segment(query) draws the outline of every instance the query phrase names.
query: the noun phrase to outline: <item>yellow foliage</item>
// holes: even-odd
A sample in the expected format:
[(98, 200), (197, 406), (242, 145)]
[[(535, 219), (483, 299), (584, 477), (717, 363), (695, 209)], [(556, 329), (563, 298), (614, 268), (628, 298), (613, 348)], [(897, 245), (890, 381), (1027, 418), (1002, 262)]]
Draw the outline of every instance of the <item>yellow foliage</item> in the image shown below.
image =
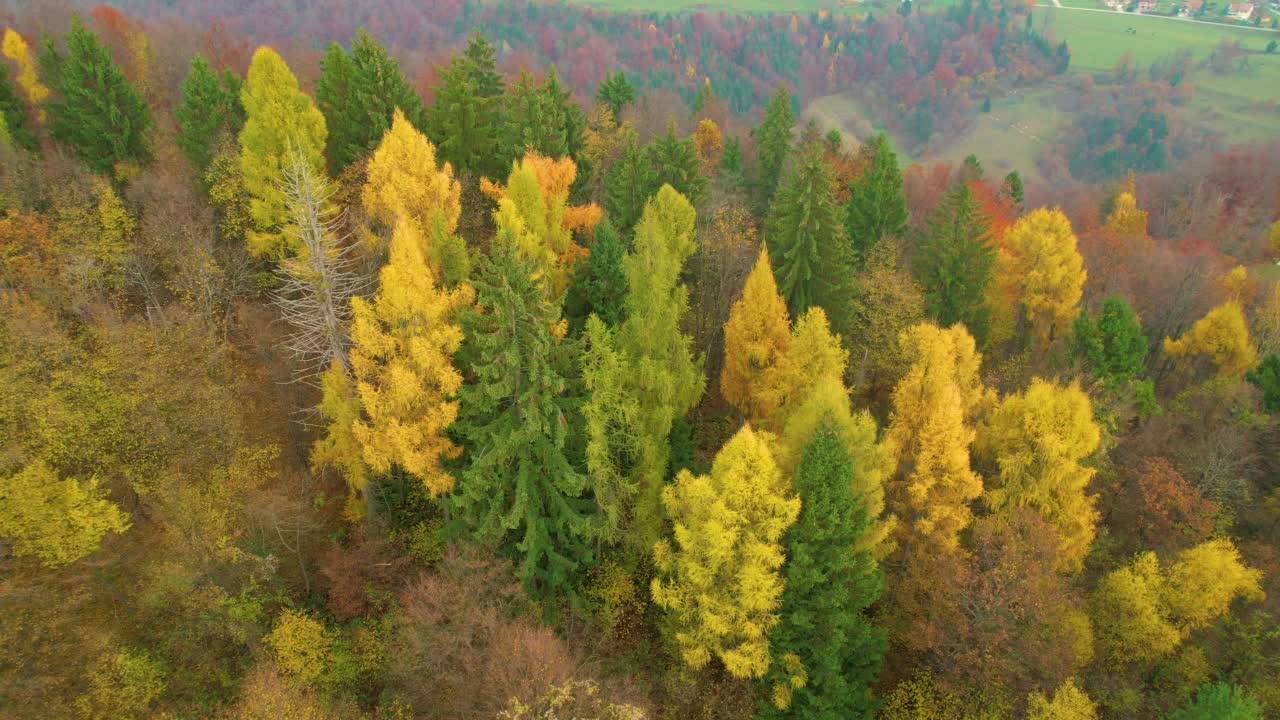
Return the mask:
[(22, 89), (31, 105), (37, 107), (37, 120), (42, 123), (46, 120), (46, 112), (38, 107), (49, 97), (50, 91), (48, 87), (41, 83), (27, 43), (19, 34), (10, 28), (6, 28), (4, 33), (2, 47), (3, 54), (18, 66), (17, 83)]
[(784, 394), (780, 389), (766, 387), (766, 383), (780, 379), (774, 367), (783, 362), (791, 347), (790, 323), (785, 302), (779, 294), (766, 248), (762, 246), (757, 262), (746, 281), (741, 296), (732, 308), (724, 328), (725, 338), (724, 366), (720, 378), (720, 387), (726, 401), (743, 413), (754, 423), (761, 425), (776, 412)]
[(1138, 208), (1135, 196), (1132, 192), (1122, 191), (1116, 198), (1113, 209), (1106, 221), (1106, 229), (1121, 235), (1136, 239), (1145, 239), (1148, 235), (1148, 213)]
[(239, 698), (226, 716), (226, 720), (336, 720), (339, 716), (326, 709), (325, 704), (318, 693), (294, 687), (283, 679), (275, 665), (266, 661), (249, 672), (240, 692)]
[(247, 120), (240, 134), (241, 153), (240, 161), (244, 184), (250, 198), (249, 213), (255, 225), (247, 234), (249, 249), (254, 256), (280, 259), (298, 251), (298, 234), (284, 230), (290, 218), (282, 185), (285, 169), (292, 153), (300, 152), (317, 177), (325, 176), (323, 153), (327, 131), (324, 117), (307, 95), (300, 90), (297, 79), (280, 56), (271, 48), (259, 47), (254, 54), (241, 95)]
[(651, 587), (654, 602), (669, 611), (677, 643), (686, 664), (695, 669), (705, 666), (714, 654), (730, 674), (737, 678), (761, 677), (769, 666), (768, 631), (778, 623), (777, 611), (784, 583), (779, 572), (784, 560), (781, 538), (799, 514), (800, 499), (790, 496), (787, 480), (778, 469), (768, 448), (769, 436), (745, 426), (718, 452), (709, 475), (695, 476), (686, 469), (663, 491), (662, 503), (673, 525), (674, 539), (657, 542), (653, 554), (658, 574)]
[(1076, 383), (1063, 388), (1036, 377), (1025, 393), (1008, 396), (992, 413), (980, 432), (976, 449), (994, 460), (1000, 471), (990, 480), (985, 502), (996, 512), (1010, 506), (1032, 508), (1058, 529), (1062, 537), (1061, 554), (1067, 567), (1078, 571), (1093, 540), (1098, 513), (1094, 507), (1096, 496), (1086, 495), (1086, 487), (1096, 471), (1081, 465), (1081, 461), (1096, 450), (1101, 439), (1089, 398)]
[(723, 150), (723, 143), (722, 134), (717, 124), (709, 118), (702, 118), (699, 123), (694, 133), (695, 143), (705, 171), (709, 172), (717, 166)]
[(322, 399), (317, 409), (327, 422), (325, 435), (313, 445), (309, 463), (316, 469), (326, 465), (334, 466), (344, 477), (352, 494), (348, 502), (348, 515), (353, 519), (362, 515), (364, 510), (363, 495), (367, 484), (368, 474), (361, 445), (354, 433), (354, 428), (360, 417), (360, 404), (347, 371), (339, 361), (335, 360), (321, 378)]
[(1251, 368), (1257, 361), (1256, 351), (1250, 340), (1248, 328), (1242, 308), (1237, 302), (1230, 300), (1211, 310), (1178, 339), (1165, 338), (1163, 346), (1164, 352), (1172, 357), (1186, 359), (1204, 356), (1213, 364), (1219, 376), (1239, 376)]
[(86, 720), (138, 720), (168, 716), (151, 713), (151, 706), (164, 690), (166, 685), (162, 665), (149, 655), (129, 650), (119, 652), (109, 652), (98, 658), (88, 672), (87, 690), (75, 701), (80, 717)]
[(353, 430), (367, 464), (377, 472), (387, 472), (393, 463), (420, 478), (433, 496), (452, 488), (453, 478), (440, 464), (441, 457), (455, 457), (459, 449), (443, 434), (456, 417), (458, 406), (455, 396), (462, 380), (451, 359), (462, 342), (462, 331), (453, 320), (457, 309), (470, 303), (473, 293), (469, 285), (448, 291), (438, 288), (424, 257), (421, 233), (414, 223), (401, 220), (391, 237), (389, 261), (380, 274), (380, 289), (370, 302), (360, 297), (352, 300), (353, 313), (351, 362), (365, 419), (355, 421)]
[(1278, 220), (1270, 226), (1268, 237), (1269, 248), (1274, 256), (1280, 256), (1280, 220)]
[(997, 255), (997, 285), (1009, 288), (1024, 310), (1027, 319), (1042, 342), (1052, 341), (1062, 331), (1066, 330), (1077, 316), (1086, 276), (1083, 260), (1077, 249), (1077, 241), (1068, 219), (1061, 210), (1040, 208), (1017, 220), (1006, 232)]
[(1252, 304), (1257, 294), (1257, 284), (1250, 275), (1246, 267), (1238, 265), (1219, 279), (1219, 284), (1226, 299), (1235, 302), (1241, 306), (1246, 307)]
[(1168, 569), (1162, 572), (1158, 558), (1151, 551), (1139, 555), (1131, 565), (1112, 571), (1101, 580), (1091, 600), (1095, 624), (1105, 656), (1112, 663), (1149, 662), (1170, 653), (1194, 631), (1208, 626), (1228, 612), (1232, 601), (1239, 597), (1260, 602), (1264, 597), (1260, 587), (1261, 573), (1244, 565), (1230, 539), (1218, 538), (1182, 551)]
[(107, 533), (123, 533), (129, 528), (128, 516), (114, 504), (103, 498), (95, 478), (82, 483), (72, 479), (59, 479), (53, 470), (42, 460), (36, 459), (3, 481), (4, 490), (0, 494), (0, 535), (8, 539), (16, 556), (34, 556), (46, 567), (59, 567), (80, 559), (96, 551)]
[(88, 241), (87, 248), (94, 259), (112, 269), (122, 264), (130, 242), (138, 228), (138, 221), (128, 210), (110, 185), (100, 178), (95, 178), (93, 184), (94, 195), (97, 201), (96, 212), (99, 228), (99, 233), (96, 239)]
[(1075, 683), (1074, 678), (1068, 678), (1054, 693), (1052, 699), (1047, 699), (1041, 692), (1032, 692), (1028, 698), (1028, 720), (1095, 720), (1097, 716), (1096, 704)]
[(302, 685), (312, 684), (324, 673), (330, 661), (332, 649), (332, 638), (324, 626), (304, 613), (293, 609), (285, 609), (278, 616), (273, 630), (263, 641), (271, 649), (280, 668)]
[(973, 339), (961, 324), (944, 330), (931, 323), (920, 323), (903, 332), (900, 341), (911, 366), (892, 392), (893, 408), (886, 438), (897, 453), (901, 475), (890, 494), (891, 509), (898, 517), (897, 533), (900, 545), (914, 545), (917, 541), (949, 552), (958, 546), (958, 533), (971, 522), (970, 501), (982, 494), (982, 480), (970, 467), (969, 447), (975, 436), (972, 422), (976, 414), (990, 402), (991, 393), (982, 384), (978, 376), (981, 360)]
[(438, 217), (449, 233), (455, 229), (461, 212), (461, 184), (454, 178), (450, 163), (438, 164), (435, 148), (430, 141), (407, 121), (400, 110), (396, 109), (390, 126), (368, 161), (366, 181), (361, 194), (362, 205), (368, 214), (391, 228), (402, 218), (416, 222), (424, 233)]
[(603, 218), (603, 211), (594, 203), (584, 206), (573, 206), (568, 203), (569, 191), (576, 177), (576, 164), (568, 157), (557, 160), (529, 151), (524, 157), (514, 163), (506, 185), (502, 186), (484, 179), (480, 188), (499, 204), (494, 216), (499, 236), (516, 245), (525, 257), (538, 262), (549, 281), (548, 288), (553, 298), (567, 290), (570, 266), (586, 254), (586, 250), (573, 241), (573, 231), (592, 229)]

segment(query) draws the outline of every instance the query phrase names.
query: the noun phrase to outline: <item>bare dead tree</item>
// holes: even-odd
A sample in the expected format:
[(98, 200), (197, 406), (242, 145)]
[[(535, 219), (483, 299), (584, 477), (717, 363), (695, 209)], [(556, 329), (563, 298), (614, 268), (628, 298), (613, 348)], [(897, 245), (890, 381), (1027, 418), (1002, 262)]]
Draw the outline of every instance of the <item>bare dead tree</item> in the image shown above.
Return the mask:
[(335, 360), (347, 368), (351, 308), (350, 299), (365, 289), (368, 280), (355, 271), (356, 261), (352, 243), (337, 229), (342, 227), (341, 214), (331, 201), (335, 189), (327, 179), (315, 169), (295, 150), (290, 156), (281, 186), (292, 220), (289, 231), (297, 241), (298, 254), (279, 263), (280, 286), (273, 294), (273, 300), (293, 330), (283, 344), (296, 362), (295, 378), (313, 385)]

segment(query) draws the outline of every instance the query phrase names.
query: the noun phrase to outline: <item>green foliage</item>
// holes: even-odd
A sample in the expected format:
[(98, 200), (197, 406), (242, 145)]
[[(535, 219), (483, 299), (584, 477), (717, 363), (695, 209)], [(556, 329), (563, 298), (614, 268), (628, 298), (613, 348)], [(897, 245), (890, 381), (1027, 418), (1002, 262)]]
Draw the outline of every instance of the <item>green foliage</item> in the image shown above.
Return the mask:
[(961, 181), (949, 192), (928, 219), (927, 229), (919, 239), (914, 269), (916, 277), (925, 293), (929, 316), (944, 327), (957, 323), (963, 323), (980, 345), (984, 344), (990, 325), (991, 309), (987, 300), (987, 286), (992, 276), (995, 260), (995, 249), (990, 241), (991, 221), (981, 208), (968, 183)]
[(4, 127), (8, 141), (14, 146), (32, 152), (39, 151), (39, 143), (29, 124), (25, 105), (10, 76), (7, 64), (0, 64), (0, 122)]
[(721, 156), (720, 165), (721, 170), (726, 173), (733, 174), (740, 173), (742, 168), (742, 151), (740, 139), (736, 136), (732, 136), (724, 141), (724, 148)]
[(222, 135), (234, 136), (242, 129), (245, 119), (240, 97), (241, 79), (229, 69), (216, 74), (202, 55), (197, 54), (192, 58), (190, 70), (179, 88), (183, 99), (174, 112), (179, 126), (176, 142), (202, 178), (207, 172), (217, 150)]
[(1126, 301), (1118, 296), (1109, 296), (1103, 303), (1101, 314), (1095, 321), (1086, 308), (1082, 309), (1067, 340), (1068, 346), (1076, 357), (1087, 362), (1096, 374), (1110, 387), (1121, 387), (1141, 374), (1144, 368), (1148, 347), (1139, 318)]
[(1024, 186), (1020, 174), (1015, 169), (1007, 174), (1001, 186), (1001, 193), (1013, 200), (1016, 206), (1021, 207), (1024, 201)]
[(575, 400), (569, 385), (574, 347), (560, 337), (564, 330), (557, 307), (550, 301), (536, 261), (524, 259), (515, 244), (501, 239), (476, 279), (477, 304), (467, 323), (473, 379), (461, 389), (460, 432), (469, 441), (468, 464), (451, 499), (459, 520), (480, 542), (505, 544), (519, 560), (519, 574), (527, 591), (542, 600), (553, 600), (567, 594), (581, 570), (592, 562), (589, 538), (593, 523), (589, 502), (583, 498), (587, 480), (570, 462), (565, 449), (571, 431)]
[(43, 49), (40, 56), (41, 71), (56, 95), (47, 105), (49, 129), (55, 139), (67, 145), (74, 154), (99, 173), (111, 173), (120, 163), (128, 161), (142, 162), (149, 158), (146, 135), (152, 126), (151, 113), (142, 96), (112, 59), (110, 50), (104, 46), (96, 34), (87, 28), (76, 14), (66, 35), (67, 56), (61, 56), (50, 41)]
[(535, 82), (531, 73), (523, 72), (511, 87), (507, 100), (506, 124), (501, 140), (509, 144), (509, 156), (518, 157), (531, 150), (550, 158), (557, 159), (567, 156), (578, 159), (583, 148), (586, 119), (580, 107), (572, 101), (572, 93), (561, 85), (558, 75), (552, 66), (541, 84)]
[(635, 89), (628, 81), (624, 72), (618, 71), (617, 73), (607, 74), (596, 91), (595, 100), (609, 106), (614, 118), (621, 118), (622, 110), (635, 100)]
[(166, 688), (164, 666), (155, 658), (146, 653), (127, 649), (117, 653), (107, 653), (88, 671), (88, 690), (75, 701), (80, 716), (86, 720), (132, 720), (152, 717), (150, 707)]
[(769, 207), (780, 181), (784, 164), (791, 147), (792, 135), (796, 121), (791, 98), (785, 86), (779, 86), (767, 107), (763, 121), (751, 131), (755, 146), (760, 169), (759, 182), (759, 193), (764, 207)]
[(611, 164), (605, 178), (605, 208), (616, 229), (625, 236), (629, 234), (639, 220), (648, 200), (659, 187), (655, 170), (648, 155), (640, 146), (634, 133), (629, 133), (623, 142), (617, 160)]
[(506, 165), (511, 156), (499, 140), (504, 122), (503, 84), (494, 67), (493, 48), (477, 33), (472, 37), (465, 53), (454, 56), (442, 76), (440, 84), (435, 90), (435, 100), (427, 112), (427, 134), (435, 144), (441, 160), (451, 164), (457, 174), (470, 173), (493, 178), (504, 176), (509, 169)]
[(837, 206), (831, 192), (832, 176), (819, 146), (811, 145), (803, 149), (801, 156), (785, 177), (772, 202), (766, 224), (766, 237), (779, 288), (793, 317), (798, 317), (811, 307), (822, 306), (838, 329), (845, 326), (852, 279), (852, 267)]
[(582, 330), (588, 316), (594, 314), (609, 326), (616, 326), (622, 321), (627, 285), (627, 279), (623, 265), (623, 259), (628, 249), (627, 244), (607, 217), (594, 228), (594, 238), (587, 260), (576, 265), (565, 303), (565, 313), (570, 322), (571, 329), (575, 335)]
[(1259, 703), (1248, 695), (1239, 687), (1222, 682), (1217, 682), (1200, 687), (1192, 701), (1168, 716), (1170, 720), (1262, 720), (1263, 716), (1262, 708)]
[[(874, 523), (864, 498), (853, 494), (859, 475), (868, 472), (850, 453), (836, 425), (826, 418), (805, 445), (792, 481), (802, 503), (799, 517), (786, 536), (785, 589), (781, 599), (780, 622), (770, 636), (773, 661), (765, 681), (770, 684), (771, 701), (755, 717), (837, 720), (873, 717), (877, 704), (871, 692), (886, 648), (886, 635), (863, 614), (879, 596), (884, 579), (865, 540)], [(804, 671), (801, 677), (791, 673), (787, 657), (796, 657)]]
[(1280, 356), (1274, 353), (1270, 353), (1258, 365), (1246, 374), (1247, 381), (1261, 391), (1263, 398), (1263, 407), (1270, 413), (1280, 413)]
[(865, 169), (850, 185), (850, 197), (847, 209), (846, 233), (859, 266), (863, 265), (874, 247), (886, 236), (900, 236), (906, 231), (907, 211), (902, 178), (897, 157), (886, 134), (882, 132), (874, 136), (861, 151), (866, 162)]
[(702, 171), (702, 163), (693, 137), (680, 138), (676, 135), (674, 122), (670, 122), (665, 134), (656, 138), (649, 148), (649, 152), (655, 173), (654, 187), (669, 185), (696, 206), (700, 203), (705, 193), (707, 181)]
[(321, 61), (321, 75), (316, 88), (316, 102), (325, 118), (328, 131), (326, 150), (333, 175), (339, 175), (350, 163), (371, 151), (390, 127), (394, 110), (399, 109), (416, 129), (423, 131), (427, 126), (425, 109), (421, 100), (405, 79), (397, 61), (389, 55), (384, 45), (361, 29), (352, 44), (350, 55), (338, 43), (331, 43)]
[(94, 552), (108, 533), (122, 533), (129, 528), (128, 516), (115, 505), (102, 497), (95, 478), (82, 483), (72, 479), (60, 479), (44, 460), (37, 459), (29, 463), (15, 474), (5, 479), (0, 494), (0, 535), (11, 541), (14, 554), (21, 556), (35, 556), (44, 566), (52, 568), (68, 564)]

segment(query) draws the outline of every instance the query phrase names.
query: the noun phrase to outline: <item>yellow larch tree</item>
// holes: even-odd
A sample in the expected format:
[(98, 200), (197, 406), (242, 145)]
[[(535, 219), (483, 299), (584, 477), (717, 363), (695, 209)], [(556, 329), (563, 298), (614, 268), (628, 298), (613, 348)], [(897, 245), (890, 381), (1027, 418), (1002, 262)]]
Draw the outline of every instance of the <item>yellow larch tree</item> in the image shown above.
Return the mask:
[(1082, 689), (1076, 685), (1074, 678), (1068, 678), (1054, 693), (1051, 699), (1037, 691), (1028, 695), (1027, 712), (1027, 720), (1097, 720), (1097, 706)]
[(762, 425), (777, 409), (783, 393), (765, 386), (779, 375), (774, 368), (785, 359), (791, 347), (790, 322), (785, 302), (778, 292), (767, 250), (762, 246), (758, 260), (745, 282), (741, 296), (733, 306), (724, 327), (725, 343), (724, 365), (720, 378), (720, 389), (726, 401), (748, 417), (753, 424)]
[(239, 137), (241, 148), (240, 163), (245, 187), (250, 197), (249, 212), (254, 224), (247, 235), (249, 249), (254, 256), (281, 259), (297, 252), (292, 233), (285, 232), (289, 216), (282, 184), (286, 165), (293, 152), (300, 153), (319, 178), (325, 175), (325, 161), (323, 155), (327, 131), (324, 117), (307, 95), (300, 90), (297, 79), (280, 56), (271, 48), (259, 47), (254, 53), (241, 96), (247, 119)]
[(1126, 237), (1144, 240), (1148, 238), (1148, 213), (1138, 207), (1135, 195), (1128, 191), (1122, 191), (1117, 195), (1112, 209), (1106, 220), (1105, 229)]
[(386, 472), (394, 464), (420, 478), (433, 496), (451, 489), (454, 478), (441, 466), (441, 459), (456, 456), (458, 449), (444, 433), (457, 416), (458, 404), (455, 397), (463, 378), (453, 365), (452, 357), (464, 337), (454, 318), (457, 310), (471, 302), (473, 293), (469, 285), (446, 291), (438, 286), (424, 256), (422, 233), (415, 223), (401, 219), (391, 237), (389, 262), (381, 269), (379, 290), (371, 300), (353, 298), (352, 350), (350, 360), (364, 417), (353, 424), (353, 434), (360, 444), (365, 462), (375, 471)]
[(996, 512), (1012, 507), (1028, 507), (1038, 512), (1059, 531), (1061, 539), (1060, 551), (1066, 568), (1079, 571), (1094, 537), (1098, 513), (1095, 507), (1096, 496), (1087, 495), (1086, 488), (1096, 471), (1080, 463), (1097, 449), (1101, 437), (1089, 398), (1076, 383), (1063, 387), (1036, 377), (1024, 393), (1008, 396), (995, 408), (979, 431), (974, 451), (994, 464), (995, 472), (987, 479), (986, 504)]
[(978, 377), (982, 357), (976, 350), (975, 341), (961, 324), (944, 330), (931, 323), (919, 323), (903, 333), (900, 340), (911, 367), (893, 390), (891, 419), (885, 437), (898, 454), (898, 478), (889, 486), (889, 507), (899, 520), (894, 534), (899, 546), (911, 552), (928, 552), (930, 548), (951, 551), (958, 547), (958, 534), (972, 519), (969, 503), (982, 493), (982, 479), (971, 469), (969, 448), (975, 437), (974, 418), (992, 399)]
[(412, 220), (425, 230), (435, 222), (441, 222), (449, 229), (456, 228), (461, 212), (461, 184), (455, 179), (450, 163), (437, 163), (435, 147), (425, 136), (410, 124), (400, 110), (395, 109), (390, 127), (369, 159), (361, 199), (366, 213), (392, 228), (400, 218)]
[(1037, 337), (1043, 342), (1050, 342), (1068, 329), (1078, 313), (1086, 276), (1083, 260), (1077, 248), (1077, 239), (1066, 216), (1061, 210), (1040, 208), (1017, 220), (1004, 234), (997, 256), (996, 268), (997, 284), (1009, 288)]
[(711, 118), (703, 118), (699, 122), (694, 134), (694, 139), (699, 157), (702, 162), (704, 174), (713, 172), (718, 165), (723, 151), (723, 142), (721, 130), (717, 124)]
[(577, 169), (575, 163), (567, 157), (556, 160), (529, 151), (524, 157), (514, 163), (505, 187), (482, 178), (481, 189), (499, 204), (494, 216), (498, 234), (514, 242), (524, 255), (538, 263), (548, 279), (548, 291), (556, 298), (567, 289), (570, 267), (588, 252), (574, 241), (573, 231), (591, 229), (602, 219), (603, 211), (595, 203), (583, 206), (570, 205), (568, 201), (569, 191), (576, 177)]
[(17, 32), (6, 27), (1, 45), (3, 54), (17, 65), (18, 71), (16, 81), (25, 94), (29, 103), (36, 109), (38, 122), (44, 123), (47, 114), (40, 107), (49, 96), (50, 90), (40, 80), (27, 43)]
[(1178, 339), (1165, 338), (1163, 345), (1164, 352), (1172, 357), (1182, 360), (1184, 364), (1193, 363), (1199, 358), (1206, 358), (1213, 366), (1218, 377), (1240, 376), (1256, 364), (1257, 353), (1250, 339), (1249, 330), (1242, 307), (1236, 301), (1230, 300), (1211, 310)]
[(1247, 268), (1241, 265), (1237, 265), (1221, 277), (1218, 282), (1225, 298), (1230, 301), (1234, 301), (1242, 307), (1247, 307), (1253, 304), (1258, 291), (1258, 286), (1256, 281), (1250, 274)]
[(792, 411), (822, 379), (835, 379), (841, 388), (849, 354), (842, 346), (840, 337), (832, 333), (825, 312), (821, 307), (816, 306), (809, 309), (797, 319), (791, 332), (791, 339), (786, 354), (763, 374), (758, 393), (765, 404), (775, 409), (762, 420), (764, 428), (777, 433), (785, 426)]
[(95, 478), (82, 482), (69, 478), (62, 480), (44, 460), (36, 459), (0, 483), (0, 536), (10, 541), (13, 554), (20, 556), (33, 556), (45, 566), (52, 568), (66, 565), (94, 552), (108, 533), (122, 533), (129, 528), (128, 516), (113, 503), (103, 497)]
[(778, 623), (777, 613), (784, 584), (780, 572), (784, 559), (782, 537), (800, 513), (800, 500), (790, 492), (789, 483), (772, 458), (767, 434), (745, 426), (718, 452), (709, 474), (697, 476), (684, 469), (663, 492), (662, 504), (673, 525), (673, 538), (659, 541), (653, 550), (657, 576), (650, 587), (655, 604), (666, 609), (684, 662), (696, 670), (717, 656), (731, 675), (740, 678), (761, 677), (770, 664), (768, 631)]

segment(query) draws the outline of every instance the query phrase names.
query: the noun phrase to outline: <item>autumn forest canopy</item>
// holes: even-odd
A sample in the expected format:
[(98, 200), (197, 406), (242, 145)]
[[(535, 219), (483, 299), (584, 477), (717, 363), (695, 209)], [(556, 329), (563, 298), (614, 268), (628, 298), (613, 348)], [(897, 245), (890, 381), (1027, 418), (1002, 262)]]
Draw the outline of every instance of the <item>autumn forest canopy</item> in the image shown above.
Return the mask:
[[(972, 0), (917, 8), (874, 2), (795, 13), (615, 12), (570, 3), (513, 1), (118, 2), (115, 6), (43, 1), (0, 9), (0, 718), (308, 720), (504, 719), (1260, 720), (1280, 715), (1280, 133), (1245, 143), (1197, 121), (1194, 85), (1222, 56), (1084, 74), (1072, 68), (1073, 45), (1024, 3)], [(1020, 95), (1050, 90), (1070, 112), (1022, 168), (964, 145)], [(866, 114), (849, 123), (822, 112), (835, 97)]]

